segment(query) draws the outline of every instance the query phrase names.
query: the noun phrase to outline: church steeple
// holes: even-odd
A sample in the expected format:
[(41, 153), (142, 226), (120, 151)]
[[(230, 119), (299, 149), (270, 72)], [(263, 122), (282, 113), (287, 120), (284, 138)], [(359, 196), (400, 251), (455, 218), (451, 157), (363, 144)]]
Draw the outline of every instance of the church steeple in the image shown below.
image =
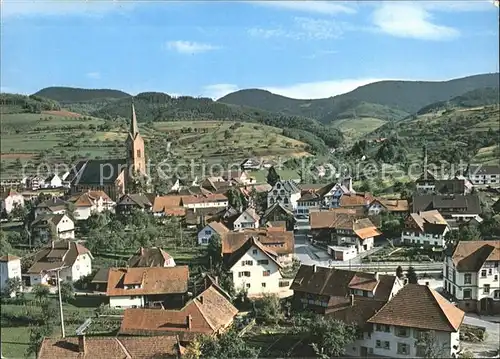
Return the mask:
[(132, 99), (131, 112), (131, 120), (129, 134), (132, 138), (133, 139), (135, 139), (136, 136), (139, 132), (137, 124), (137, 120), (133, 101)]

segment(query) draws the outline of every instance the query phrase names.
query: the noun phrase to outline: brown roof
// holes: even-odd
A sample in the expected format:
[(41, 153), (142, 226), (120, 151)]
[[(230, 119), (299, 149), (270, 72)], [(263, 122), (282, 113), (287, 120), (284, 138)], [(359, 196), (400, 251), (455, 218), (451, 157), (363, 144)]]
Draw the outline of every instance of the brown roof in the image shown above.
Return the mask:
[(461, 272), (477, 272), (483, 265), (487, 261), (500, 261), (500, 240), (492, 240), (488, 241), (481, 240), (477, 241), (460, 241), (455, 248), (452, 255), (452, 260), (457, 270)]
[(166, 252), (160, 248), (156, 247), (146, 248), (141, 247), (128, 261), (128, 267), (160, 267), (164, 266), (166, 261), (170, 260), (172, 257)]
[(405, 212), (409, 211), (409, 205), (408, 200), (398, 199), (381, 199), (377, 201), (389, 211), (392, 212)]
[(376, 274), (315, 266), (301, 265), (291, 285), (291, 290), (302, 292), (333, 297), (347, 298), (351, 289), (375, 290), (373, 300), (386, 301), (390, 299), (390, 295), (397, 279), (395, 276), (378, 274), (378, 281), (376, 278)]
[(89, 250), (79, 243), (63, 240), (53, 242), (46, 247), (41, 249), (35, 254), (32, 266), (28, 269), (28, 273), (37, 274), (41, 273), (41, 272), (55, 269), (63, 267), (71, 267), (76, 261), (78, 256), (87, 253), (92, 256)]
[(349, 324), (352, 323), (356, 324), (362, 328), (366, 326), (368, 320), (375, 314), (384, 306), (386, 302), (384, 301), (373, 300), (369, 298), (359, 297), (357, 295), (354, 299), (354, 305), (350, 305), (350, 301), (346, 303), (348, 304), (340, 308), (335, 308), (332, 310), (327, 309), (325, 315), (328, 317), (337, 319)]
[(451, 332), (455, 332), (459, 329), (464, 317), (464, 312), (449, 302), (434, 290), (427, 286), (415, 284), (408, 284), (399, 291), (396, 296), (381, 308), (368, 322), (372, 323), (401, 326), (429, 330)]
[(285, 221), (269, 221), (265, 224), (268, 226), (268, 232), (269, 230), (270, 229), (274, 229), (281, 228), (284, 230), (286, 230), (287, 222)]
[(216, 194), (202, 195), (182, 196), (182, 204), (185, 205), (190, 204), (205, 203), (209, 203), (226, 201), (228, 200), (226, 196), (222, 194), (218, 193)]
[(248, 250), (254, 246), (258, 248), (274, 262), (280, 267), (282, 266), (277, 261), (278, 254), (270, 248), (264, 245), (259, 241), (257, 237), (250, 237), (235, 251), (231, 253), (231, 255), (227, 258), (226, 263), (229, 269), (230, 268), (235, 265)]
[(152, 209), (154, 213), (163, 212), (170, 215), (177, 210), (178, 212), (182, 208), (181, 201), (182, 196), (178, 195), (168, 195), (164, 196), (156, 196), (153, 201), (153, 205)]
[(71, 202), (77, 207), (89, 207), (93, 206), (95, 201), (96, 201), (100, 198), (102, 198), (104, 202), (113, 202), (111, 198), (103, 191), (88, 191), (77, 194), (73, 195), (69, 200)]
[(109, 337), (85, 337), (85, 354), (79, 353), (78, 346), (78, 338), (73, 337), (62, 339), (53, 339), (45, 338), (41, 345), (37, 358), (42, 359), (92, 359), (96, 358), (119, 359), (129, 359), (178, 358), (179, 347), (176, 336), (164, 336), (160, 337), (125, 337), (121, 338)]
[(230, 231), (223, 223), (214, 221), (208, 224), (211, 228), (217, 232), (221, 237), (228, 233)]
[(340, 199), (340, 206), (343, 207), (350, 207), (365, 206), (370, 204), (374, 199), (373, 195), (369, 193), (353, 193), (351, 194), (344, 194)]
[(16, 256), (7, 254), (0, 257), (0, 262), (8, 262), (20, 259), (22, 258)]
[(363, 239), (380, 235), (381, 234), (369, 218), (359, 218), (355, 211), (345, 212), (344, 213), (336, 211), (318, 211), (310, 213), (310, 221), (311, 229), (323, 229), (327, 228), (332, 229), (342, 229), (353, 230), (357, 236)]
[(263, 229), (255, 230), (247, 230), (236, 232), (228, 232), (222, 239), (222, 250), (223, 254), (231, 254), (237, 250), (251, 237), (257, 237), (260, 243), (270, 250), (275, 252), (280, 255), (289, 254), (294, 253), (294, 248), (295, 244), (293, 231), (261, 230)]
[[(188, 266), (178, 266), (174, 267), (147, 267), (125, 268), (110, 268), (108, 276), (106, 296), (127, 296), (142, 295), (165, 294), (179, 294), (186, 293), (188, 288), (189, 271)], [(131, 289), (123, 289), (127, 283), (132, 284), (140, 284), (141, 288)]]
[[(210, 335), (224, 329), (231, 324), (238, 311), (218, 288), (218, 286), (211, 285), (205, 290), (179, 310), (139, 309), (126, 309), (125, 311), (120, 330), (120, 334), (137, 334), (144, 335), (169, 332), (177, 334), (181, 337), (181, 340), (190, 340), (197, 334), (206, 334)], [(191, 316), (191, 329), (188, 325), (188, 316)]]

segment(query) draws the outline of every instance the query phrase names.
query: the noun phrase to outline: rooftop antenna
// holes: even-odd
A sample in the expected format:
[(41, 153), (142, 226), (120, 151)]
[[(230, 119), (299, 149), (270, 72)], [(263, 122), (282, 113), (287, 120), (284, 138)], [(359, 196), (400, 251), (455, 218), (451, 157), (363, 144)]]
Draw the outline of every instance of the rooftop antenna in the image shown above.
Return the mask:
[(87, 318), (84, 323), (76, 329), (76, 335), (80, 336), (85, 334), (86, 329), (89, 327), (92, 321), (91, 318)]

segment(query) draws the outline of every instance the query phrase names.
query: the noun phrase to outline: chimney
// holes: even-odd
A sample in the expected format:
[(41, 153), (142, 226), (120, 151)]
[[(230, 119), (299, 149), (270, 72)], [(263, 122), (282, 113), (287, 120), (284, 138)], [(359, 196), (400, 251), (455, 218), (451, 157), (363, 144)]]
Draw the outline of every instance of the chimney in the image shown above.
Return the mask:
[(379, 273), (377, 272), (374, 273), (375, 280), (379, 281)]
[(427, 281), (425, 283), (426, 286), (429, 286), (430, 283)]
[(198, 298), (200, 302), (200, 304), (203, 304), (204, 303), (203, 298), (203, 296), (199, 296)]
[(354, 294), (351, 294), (350, 297), (350, 305), (351, 307), (354, 306)]
[(189, 314), (186, 318), (187, 327), (188, 329), (192, 329), (192, 316), (190, 315)]
[(78, 336), (78, 352), (81, 353), (85, 353), (86, 351), (86, 343), (85, 336), (86, 335), (82, 334)]
[(317, 272), (317, 268), (316, 264), (313, 264), (312, 267), (313, 273), (316, 273)]

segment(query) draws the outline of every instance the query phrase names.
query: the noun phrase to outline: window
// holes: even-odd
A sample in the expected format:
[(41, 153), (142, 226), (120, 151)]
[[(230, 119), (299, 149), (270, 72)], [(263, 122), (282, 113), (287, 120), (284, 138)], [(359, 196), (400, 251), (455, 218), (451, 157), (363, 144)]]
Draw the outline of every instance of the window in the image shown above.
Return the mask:
[(242, 261), (241, 265), (243, 266), (248, 265), (246, 266), (251, 266), (253, 265), (253, 261), (252, 260), (248, 260), (246, 261)]
[(489, 294), (490, 292), (490, 286), (489, 284), (485, 284), (483, 288), (483, 294)]
[(246, 283), (246, 288), (250, 288), (251, 284), (250, 286), (250, 283)]
[(376, 331), (383, 332), (390, 332), (390, 327), (388, 325), (378, 324), (376, 326)]
[(263, 270), (263, 276), (265, 277), (270, 276), (270, 271), (269, 270), (265, 270), (264, 272)]
[(494, 277), (494, 281), (498, 281), (498, 275), (495, 275)]
[(482, 270), (481, 273), (481, 278), (486, 278), (487, 274), (487, 271), (486, 270)]
[(464, 289), (463, 292), (463, 299), (471, 299), (471, 295), (472, 291), (471, 289)]
[(141, 150), (139, 149), (135, 152), (137, 153), (137, 157), (140, 158), (141, 156)]
[(376, 340), (376, 348), (381, 348), (381, 341), (380, 340)]
[(258, 252), (255, 248), (252, 252), (255, 256)]
[(492, 275), (492, 268), (489, 268), (488, 271), (488, 275)]
[(289, 202), (288, 198), (286, 196), (283, 201), (285, 204), (288, 204)]
[(409, 336), (409, 332), (408, 328), (402, 327), (396, 327), (396, 335), (400, 337), (407, 337)]
[(500, 290), (495, 290), (494, 293), (494, 297), (495, 299), (499, 299), (500, 297)]
[(262, 282), (264, 283), (261, 283), (262, 287), (265, 288), (266, 287), (266, 283)]
[(238, 277), (250, 277), (250, 272), (246, 271), (242, 271), (244, 272), (239, 272), (238, 275)]
[(205, 233), (205, 235), (211, 235), (211, 230), (206, 230)]
[(267, 265), (269, 264), (269, 260), (265, 259), (267, 260), (258, 260), (257, 263), (259, 265)]
[(389, 350), (390, 350), (390, 342), (388, 341), (384, 341), (384, 349)]
[(404, 343), (398, 343), (397, 353), (400, 354), (408, 355), (410, 350), (409, 345)]
[(465, 275), (464, 273), (464, 284), (471, 284), (471, 279), (472, 277), (470, 273), (466, 273)]

